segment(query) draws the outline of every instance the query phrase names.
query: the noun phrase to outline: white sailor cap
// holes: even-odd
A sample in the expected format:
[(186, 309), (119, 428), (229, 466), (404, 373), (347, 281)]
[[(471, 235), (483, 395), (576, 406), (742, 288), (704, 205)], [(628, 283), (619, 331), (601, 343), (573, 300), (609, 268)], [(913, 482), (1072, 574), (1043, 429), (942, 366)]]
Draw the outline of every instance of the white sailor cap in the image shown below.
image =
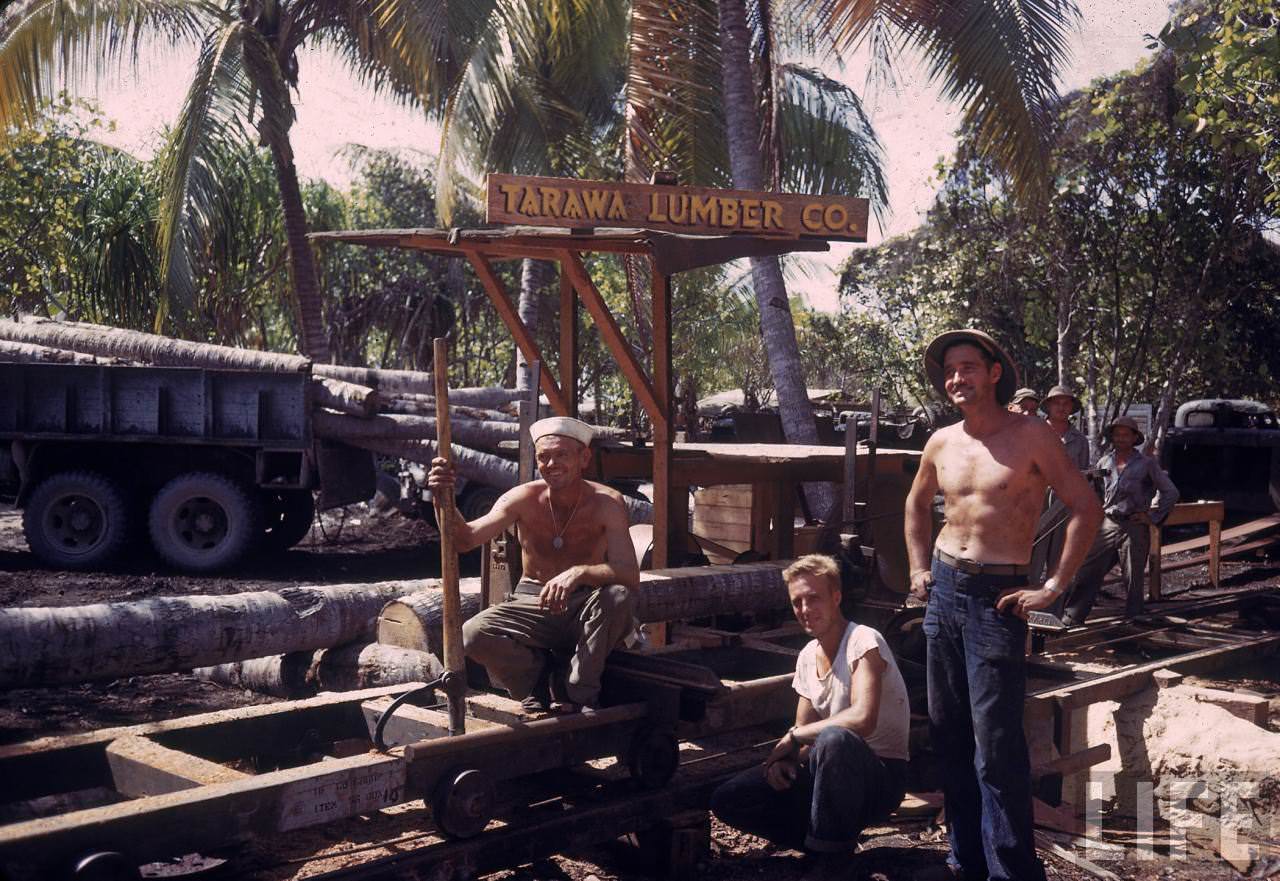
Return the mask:
[(551, 417), (536, 421), (530, 427), (530, 434), (534, 444), (543, 437), (550, 435), (558, 435), (568, 437), (589, 447), (594, 435), (592, 427), (583, 421), (569, 417)]

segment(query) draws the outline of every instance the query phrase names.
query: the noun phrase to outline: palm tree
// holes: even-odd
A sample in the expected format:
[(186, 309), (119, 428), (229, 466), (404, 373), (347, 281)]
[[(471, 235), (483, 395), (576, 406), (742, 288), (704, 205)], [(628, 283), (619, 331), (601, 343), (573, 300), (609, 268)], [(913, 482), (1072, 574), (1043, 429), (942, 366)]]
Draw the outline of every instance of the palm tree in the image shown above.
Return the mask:
[(327, 47), (345, 59), (355, 74), (375, 89), (435, 111), (444, 105), (473, 41), (497, 4), (492, 0), (447, 4), (399, 0), (17, 0), (0, 17), (0, 129), (33, 119), (42, 100), (62, 83), (86, 75), (102, 81), (126, 63), (137, 65), (142, 47), (153, 41), (199, 47), (199, 57), (184, 106), (167, 146), (159, 225), (165, 300), (156, 323), (162, 323), (171, 309), (180, 316), (192, 308), (195, 288), (190, 255), (199, 249), (220, 197), (215, 158), (231, 147), (260, 142), (271, 154), (279, 189), (301, 343), (305, 354), (324, 362), (330, 356), (313, 256), (306, 238), (307, 224), (289, 134), (295, 116), (291, 93), (299, 87), (298, 50), (306, 45)]
[[(788, 181), (784, 164), (794, 157), (796, 140), (824, 148), (807, 154), (809, 162), (844, 151), (855, 166), (866, 159), (868, 139), (858, 138), (860, 109), (853, 94), (842, 95), (837, 85), (775, 60), (782, 38), (795, 37), (777, 24), (771, 0), (634, 0), (628, 143), (649, 164), (665, 164), (700, 143), (703, 157), (716, 151), (705, 149), (711, 130), (724, 131), (732, 185), (745, 189), (776, 187)], [(782, 6), (790, 26), (820, 25), (802, 39), (801, 51), (817, 54), (845, 51), (869, 39), (878, 62), (887, 62), (895, 49), (910, 47), (925, 53), (932, 79), (943, 81), (944, 95), (964, 105), (966, 122), (978, 132), (978, 147), (1009, 173), (1021, 198), (1035, 202), (1045, 190), (1054, 75), (1066, 56), (1065, 33), (1077, 14), (1071, 0), (792, 0)], [(808, 400), (785, 282), (777, 258), (753, 258), (752, 273), (764, 340), (786, 438), (797, 443), (816, 442), (816, 425)], [(839, 168), (825, 165), (815, 173), (789, 182), (811, 192), (856, 194), (859, 190), (843, 188)], [(786, 119), (789, 96), (815, 111), (803, 126)], [(830, 502), (810, 494), (811, 508), (823, 513)], [(722, 93), (716, 95), (713, 73), (721, 80)]]
[[(446, 111), (438, 194), (438, 213), (447, 224), (459, 189), (472, 174), (495, 170), (520, 174), (601, 177), (611, 176), (599, 144), (616, 141), (617, 101), (625, 75), (627, 16), (623, 2), (584, 4), (579, 0), (500, 0), (500, 10), (475, 45), (460, 87)], [(523, 323), (536, 334), (543, 291), (552, 278), (549, 263), (526, 258), (521, 265), (518, 312)], [(517, 350), (517, 388), (529, 388), (531, 373), (522, 353)]]

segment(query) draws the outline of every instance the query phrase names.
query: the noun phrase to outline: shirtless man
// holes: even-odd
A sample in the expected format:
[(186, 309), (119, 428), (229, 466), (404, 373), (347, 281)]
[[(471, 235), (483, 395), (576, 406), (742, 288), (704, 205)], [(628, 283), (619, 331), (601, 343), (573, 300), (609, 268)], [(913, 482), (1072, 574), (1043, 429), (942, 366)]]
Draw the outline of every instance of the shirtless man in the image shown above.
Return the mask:
[[(566, 684), (569, 710), (598, 707), (601, 675), (607, 655), (634, 629), (631, 592), (639, 583), (639, 570), (628, 530), (628, 518), (619, 492), (582, 478), (590, 459), (591, 426), (576, 419), (555, 417), (535, 422), (530, 429), (541, 479), (514, 487), (499, 498), (489, 513), (469, 523), (456, 516), (453, 535), (460, 552), (479, 546), (515, 523), (522, 553), (524, 575), (510, 601), (488, 607), (463, 625), (465, 654), (485, 667), (490, 677), (533, 712), (551, 709), (549, 653), (572, 654)], [(432, 492), (453, 492), (453, 472), (443, 458), (434, 460), (428, 484)]]
[[(1034, 849), (1029, 759), (1022, 724), (1025, 689), (1025, 646), (1027, 613), (1049, 607), (1071, 580), (1089, 548), (1102, 517), (1099, 502), (1083, 477), (1067, 458), (1061, 439), (1042, 421), (1013, 414), (1004, 408), (1017, 383), (1013, 363), (990, 336), (975, 330), (961, 330), (940, 334), (926, 349), (926, 369), (932, 384), (960, 410), (964, 422), (937, 431), (927, 443), (906, 506), (906, 533), (913, 596), (928, 603), (923, 628), (927, 643), (928, 693), (932, 742), (941, 757), (951, 852), (940, 876), (976, 881), (1043, 881), (1045, 875)], [(1064, 549), (1056, 567), (1042, 585), (1028, 584), (1028, 565), (1046, 486), (1052, 487), (1071, 512)], [(940, 489), (946, 500), (946, 524), (932, 549), (931, 502)]]

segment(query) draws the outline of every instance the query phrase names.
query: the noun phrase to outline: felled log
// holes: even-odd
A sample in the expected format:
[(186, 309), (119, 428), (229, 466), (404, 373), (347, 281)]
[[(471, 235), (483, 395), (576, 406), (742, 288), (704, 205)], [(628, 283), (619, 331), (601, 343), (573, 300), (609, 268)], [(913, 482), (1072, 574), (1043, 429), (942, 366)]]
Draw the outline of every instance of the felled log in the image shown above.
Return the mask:
[[(517, 464), (500, 457), (452, 444), (453, 461), (457, 475), (500, 489), (509, 489), (519, 482)], [(345, 443), (378, 453), (428, 465), (436, 455), (436, 446), (433, 440), (418, 440), (371, 438), (348, 438)], [(623, 500), (631, 524), (653, 523), (653, 507), (650, 502), (624, 495)]]
[(23, 363), (99, 364), (105, 362), (93, 355), (28, 343), (16, 342), (0, 338), (0, 362)]
[[(718, 614), (774, 611), (788, 609), (790, 601), (782, 576), (783, 563), (764, 563), (643, 571), (639, 586), (634, 592), (636, 618), (643, 623), (685, 620)], [(438, 591), (426, 590), (388, 602), (380, 613), (377, 624), (377, 640), (381, 643), (435, 653), (441, 645), (442, 605)], [(479, 593), (468, 593), (464, 585), (462, 618), (469, 619), (480, 611)]]
[[(385, 645), (428, 652), (438, 657), (443, 657), (443, 592), (436, 590), (424, 590), (388, 602), (379, 614), (376, 626), (376, 641)], [(479, 578), (467, 578), (460, 581), (462, 620), (469, 619), (479, 612), (481, 603)]]
[(20, 322), (0, 321), (0, 339), (59, 348), (110, 358), (121, 358), (148, 362), (155, 365), (254, 370), (272, 370), (282, 372), (306, 372), (310, 367), (311, 361), (301, 356), (253, 350), (182, 340), (136, 331), (79, 322), (60, 322), (27, 316)]
[[(434, 415), (436, 411), (434, 396), (410, 394), (388, 394), (380, 393), (382, 397), (379, 407), (379, 412), (415, 415)], [(518, 422), (517, 417), (500, 410), (466, 406), (456, 406), (451, 401), (450, 413), (461, 418), (485, 421), (506, 422)]]
[[(435, 417), (394, 414), (381, 414), (364, 419), (321, 410), (313, 413), (313, 429), (316, 436), (346, 441), (358, 438), (411, 439), (436, 437), (437, 426)], [(518, 439), (519, 425), (513, 422), (491, 422), (466, 419), (451, 419), (452, 436), (466, 446), (496, 449), (502, 441)]]
[(380, 409), (382, 404), (381, 395), (377, 390), (336, 379), (322, 377), (312, 379), (312, 399), (314, 404), (360, 418), (369, 418)]
[(0, 688), (102, 680), (124, 676), (187, 670), (195, 667), (340, 645), (373, 637), (377, 616), (386, 602), (427, 586), (427, 581), (394, 581), (381, 583), (289, 588), (230, 595), (155, 598), (141, 601), (54, 608), (0, 608)]
[(199, 668), (193, 671), (198, 678), (218, 684), (245, 689), (278, 697), (294, 699), (311, 696), (320, 691), (347, 691), (365, 688), (433, 680), (440, 675), (442, 668), (438, 658), (426, 652), (375, 643), (356, 642), (352, 644), (309, 652), (296, 652)]
[[(434, 381), (431, 373), (422, 371), (382, 369), (323, 364), (317, 364), (312, 366), (314, 375), (334, 378), (378, 389), (385, 394), (406, 394), (434, 396)], [(496, 409), (521, 399), (529, 393), (523, 391), (492, 387), (450, 389), (450, 403)]]

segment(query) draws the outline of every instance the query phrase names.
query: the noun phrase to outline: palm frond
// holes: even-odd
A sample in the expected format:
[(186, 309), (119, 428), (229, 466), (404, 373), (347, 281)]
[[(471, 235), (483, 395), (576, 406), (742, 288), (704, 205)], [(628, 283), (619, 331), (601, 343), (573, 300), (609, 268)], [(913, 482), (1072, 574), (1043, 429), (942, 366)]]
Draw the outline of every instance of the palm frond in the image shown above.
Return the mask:
[(196, 41), (217, 12), (210, 5), (196, 0), (19, 0), (0, 13), (0, 131), (32, 121), (40, 105), (68, 83), (87, 77), (97, 83), (125, 64), (136, 65), (142, 48), (150, 39), (176, 44)]
[(184, 106), (165, 148), (161, 174), (161, 199), (158, 228), (164, 301), (156, 322), (161, 325), (172, 308), (181, 317), (193, 308), (196, 293), (189, 255), (200, 248), (222, 210), (219, 171), (231, 157), (243, 156), (244, 145), (253, 141), (250, 135), (250, 114), (256, 106), (261, 114), (259, 129), (266, 140), (287, 145), (287, 132), (294, 114), (271, 48), (251, 25), (237, 20), (208, 32)]
[(827, 195), (860, 195), (868, 198), (879, 222), (883, 226), (888, 200), (881, 145), (857, 95), (846, 86), (813, 69), (793, 64), (779, 66), (780, 98), (776, 125), (782, 159), (780, 166), (782, 188), (788, 191)]
[(950, 3), (921, 0), (796, 0), (803, 9), (814, 12), (837, 46), (847, 50), (874, 36), (884, 48), (892, 45), (876, 34), (889, 26), (901, 34), (903, 44), (918, 48), (926, 57), (931, 78), (942, 83), (944, 97), (959, 102), (965, 111), (965, 123), (975, 131), (978, 148), (1011, 175), (1016, 195), (1024, 201), (1038, 201), (1047, 192), (1051, 110), (1056, 97), (1056, 75), (1068, 58), (1067, 36), (1080, 15), (1073, 0), (954, 0)]

